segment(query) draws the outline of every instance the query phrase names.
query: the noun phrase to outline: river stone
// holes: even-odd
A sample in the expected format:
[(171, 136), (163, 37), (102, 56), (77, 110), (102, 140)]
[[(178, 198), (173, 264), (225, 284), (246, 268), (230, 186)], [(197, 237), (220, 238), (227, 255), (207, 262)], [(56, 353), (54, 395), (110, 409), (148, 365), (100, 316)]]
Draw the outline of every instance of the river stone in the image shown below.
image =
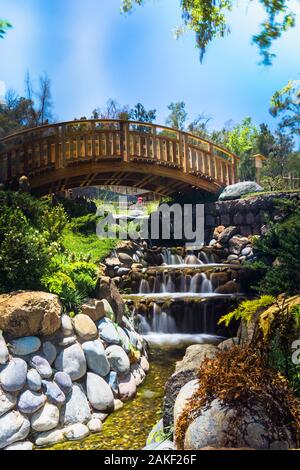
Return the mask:
[(7, 392), (6, 392), (0, 388), (0, 417), (12, 410), (15, 406), (17, 402), (17, 397)]
[(60, 328), (61, 320), (61, 313), (62, 309), (61, 304), (57, 296), (46, 292), (28, 291), (23, 291), (0, 295), (0, 330), (11, 335), (14, 339), (26, 336), (49, 336), (53, 334)]
[(48, 361), (43, 357), (38, 355), (34, 355), (30, 361), (31, 368), (32, 367), (37, 370), (37, 371), (43, 379), (47, 379), (52, 377), (53, 373), (52, 369)]
[(32, 451), (33, 449), (33, 443), (29, 441), (26, 441), (22, 442), (17, 442), (13, 444), (10, 445), (3, 450), (7, 451)]
[(96, 308), (99, 316), (99, 319), (106, 317), (113, 321), (114, 321), (115, 316), (112, 308), (110, 304), (106, 299), (101, 299), (103, 300), (98, 301)]
[(72, 381), (70, 377), (67, 373), (63, 372), (57, 372), (54, 377), (54, 381), (58, 386), (64, 393), (66, 396), (72, 389), (73, 385)]
[(67, 440), (73, 441), (77, 441), (81, 440), (85, 438), (90, 434), (89, 429), (87, 426), (81, 423), (77, 423), (70, 426), (63, 430), (64, 435)]
[(222, 201), (229, 200), (238, 199), (243, 195), (248, 193), (259, 192), (263, 191), (263, 188), (255, 182), (253, 181), (243, 181), (245, 182), (234, 183), (236, 184), (229, 185), (225, 188), (219, 197), (219, 200)]
[(59, 346), (63, 348), (69, 347), (70, 346), (78, 342), (76, 336), (69, 336), (67, 337), (62, 338), (60, 342), (59, 341)]
[(149, 371), (150, 367), (149, 363), (146, 357), (144, 356), (142, 356), (140, 360), (140, 364), (143, 370), (147, 373)]
[(0, 365), (6, 365), (9, 359), (9, 353), (4, 337), (3, 339), (2, 331), (0, 331)]
[(174, 451), (175, 449), (174, 443), (170, 440), (165, 440), (165, 441), (158, 443), (160, 444), (154, 443), (150, 444), (143, 448), (142, 450), (151, 451), (155, 450), (156, 451), (166, 451), (166, 450), (170, 451), (170, 450)]
[(237, 235), (231, 238), (229, 242), (229, 247), (230, 253), (237, 255), (239, 255), (244, 247), (249, 243), (249, 241), (247, 237), (244, 237)]
[(58, 407), (50, 403), (46, 403), (44, 407), (35, 413), (33, 415), (31, 419), (31, 426), (34, 431), (42, 432), (51, 430), (57, 427), (59, 423), (59, 411)]
[(119, 395), (121, 399), (121, 400), (126, 401), (132, 398), (136, 395), (137, 388), (136, 387), (136, 383), (134, 377), (132, 373), (128, 373), (126, 376), (122, 376), (119, 380)]
[(125, 313), (125, 304), (124, 300), (120, 294), (118, 290), (116, 285), (112, 279), (108, 277), (100, 277), (97, 282), (96, 289), (95, 288), (96, 294), (97, 299), (107, 299), (107, 300), (111, 306), (114, 313), (114, 319), (118, 325), (122, 325), (122, 318)]
[(26, 439), (30, 431), (30, 423), (29, 419), (17, 411), (12, 411), (0, 417), (0, 450), (16, 442)]
[(109, 375), (106, 378), (106, 380), (112, 390), (115, 395), (118, 395), (119, 391), (118, 375), (117, 374), (115, 371), (110, 371)]
[(109, 415), (108, 413), (104, 413), (96, 412), (92, 414), (92, 419), (99, 419), (102, 423), (106, 420)]
[(26, 362), (22, 359), (18, 358), (13, 358), (3, 370), (0, 374), (0, 383), (2, 387), (5, 391), (12, 392), (16, 392), (22, 390), (26, 382), (27, 374), (27, 366)]
[(217, 346), (210, 344), (196, 344), (188, 347), (182, 360), (177, 362), (176, 361), (176, 365), (175, 372), (186, 370), (192, 370), (197, 371), (201, 365), (205, 358), (213, 359), (218, 351)]
[(60, 422), (65, 426), (78, 423), (87, 423), (91, 418), (91, 413), (89, 404), (83, 389), (81, 385), (77, 384), (73, 384), (73, 388), (72, 391), (67, 398), (66, 404), (63, 407), (61, 411), (61, 417)]
[(15, 355), (20, 356), (24, 356), (29, 355), (39, 350), (40, 346), (41, 346), (41, 342), (39, 338), (32, 336), (22, 338), (14, 339), (11, 342), (11, 352)]
[(46, 397), (44, 394), (31, 391), (32, 390), (25, 390), (20, 396), (18, 403), (18, 408), (21, 413), (28, 415), (32, 414), (39, 410), (44, 405), (46, 401)]
[(74, 323), (74, 327), (77, 334), (80, 338), (86, 341), (93, 339), (97, 337), (97, 328), (93, 320), (87, 315), (81, 314), (79, 314), (75, 316)]
[(189, 401), (192, 397), (199, 387), (199, 383), (198, 379), (195, 379), (185, 384), (181, 389), (176, 398), (174, 406), (174, 425), (176, 426), (177, 421), (187, 405)]
[(61, 330), (64, 336), (72, 336), (74, 332), (73, 327), (72, 321), (70, 317), (68, 315), (64, 314), (63, 314), (61, 318)]
[(242, 249), (241, 254), (243, 256), (247, 256), (253, 253), (252, 251), (252, 247), (248, 246), (246, 246), (246, 247)]
[(42, 350), (43, 354), (51, 366), (53, 364), (57, 356), (57, 352), (56, 348), (53, 343), (49, 342), (51, 341), (47, 341), (43, 343)]
[(114, 411), (117, 411), (121, 409), (121, 407), (122, 409), (124, 405), (123, 403), (120, 399), (114, 399)]
[(121, 267), (117, 270), (117, 276), (123, 276), (127, 275), (130, 271), (130, 269), (129, 268)]
[(128, 353), (131, 351), (132, 347), (128, 336), (124, 330), (119, 326), (117, 326), (117, 331), (119, 335), (121, 341), (121, 345), (127, 354)]
[(86, 362), (83, 350), (79, 344), (75, 344), (63, 350), (58, 356), (55, 362), (55, 367), (58, 371), (62, 371), (67, 373), (71, 377), (72, 381), (76, 381), (83, 377), (86, 373)]
[(151, 445), (152, 444), (158, 444), (163, 438), (164, 440), (164, 433), (163, 420), (161, 419), (160, 421), (155, 424), (155, 425), (151, 430), (147, 438), (146, 445), (147, 446)]
[(236, 234), (238, 229), (237, 228), (236, 226), (229, 226), (219, 235), (218, 242), (223, 244), (228, 243), (229, 239), (234, 235)]
[(30, 369), (27, 374), (27, 384), (28, 388), (32, 391), (40, 391), (42, 386), (42, 380), (40, 374), (34, 369)]
[(133, 331), (127, 328), (124, 329), (125, 332), (128, 336), (130, 341), (134, 348), (138, 349), (140, 352), (143, 348), (143, 340), (140, 335)]
[(118, 257), (121, 262), (128, 268), (130, 268), (134, 260), (133, 259), (129, 254), (120, 252), (119, 254), (118, 252)]
[(62, 430), (58, 429), (54, 430), (52, 430), (44, 432), (41, 433), (36, 436), (35, 441), (36, 446), (41, 447), (46, 447), (54, 445), (64, 441), (64, 435)]
[(86, 382), (87, 396), (89, 401), (94, 409), (105, 412), (105, 411), (109, 411), (113, 410), (114, 403), (114, 399), (112, 391), (106, 381), (102, 378), (93, 373), (88, 372)]
[(146, 376), (146, 374), (145, 372), (139, 364), (134, 364), (132, 365), (131, 366), (131, 372), (135, 380), (136, 385), (137, 387), (142, 384)]
[(87, 363), (88, 370), (104, 377), (109, 373), (110, 369), (110, 365), (106, 356), (103, 343), (98, 339), (94, 341), (89, 341), (82, 344), (83, 351), (84, 351)]
[(112, 370), (118, 373), (118, 375), (120, 374), (124, 374), (124, 375), (128, 374), (128, 373), (130, 369), (130, 362), (128, 357), (126, 353), (120, 346), (114, 345), (113, 346), (109, 346), (106, 350), (106, 354)]
[(100, 338), (104, 341), (109, 344), (114, 344), (118, 345), (122, 342), (119, 336), (115, 326), (112, 322), (112, 321), (107, 318), (102, 318), (98, 323), (98, 329)]
[(87, 424), (87, 426), (90, 432), (95, 433), (101, 432), (103, 427), (102, 421), (98, 418), (92, 418)]
[(45, 394), (48, 399), (48, 401), (56, 405), (60, 406), (64, 404), (66, 400), (65, 394), (62, 391), (55, 382), (45, 381), (43, 381), (43, 385), (45, 388)]

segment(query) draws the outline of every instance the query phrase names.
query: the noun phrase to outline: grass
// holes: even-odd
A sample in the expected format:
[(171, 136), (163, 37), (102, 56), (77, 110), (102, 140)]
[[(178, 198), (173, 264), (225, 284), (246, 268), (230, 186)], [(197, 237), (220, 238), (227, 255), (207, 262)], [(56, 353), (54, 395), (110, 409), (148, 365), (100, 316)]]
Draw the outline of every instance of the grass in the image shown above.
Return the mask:
[(112, 250), (116, 247), (118, 243), (118, 239), (106, 238), (100, 238), (95, 234), (85, 235), (72, 232), (70, 229), (66, 228), (63, 233), (63, 245), (68, 251), (85, 256), (90, 255), (92, 262), (96, 263), (100, 262), (107, 257)]
[(241, 199), (245, 199), (257, 196), (264, 195), (268, 195), (284, 193), (300, 193), (300, 189), (290, 189), (286, 190), (282, 190), (266, 191), (253, 192), (245, 194), (241, 196)]

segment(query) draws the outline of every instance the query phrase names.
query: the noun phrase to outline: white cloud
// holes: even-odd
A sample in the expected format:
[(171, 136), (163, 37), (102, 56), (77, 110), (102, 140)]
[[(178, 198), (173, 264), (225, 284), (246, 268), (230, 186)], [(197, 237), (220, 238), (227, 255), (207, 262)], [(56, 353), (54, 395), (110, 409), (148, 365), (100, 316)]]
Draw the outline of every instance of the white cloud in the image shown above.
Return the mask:
[(6, 85), (4, 81), (2, 80), (0, 80), (0, 98), (3, 97), (4, 97), (6, 90)]

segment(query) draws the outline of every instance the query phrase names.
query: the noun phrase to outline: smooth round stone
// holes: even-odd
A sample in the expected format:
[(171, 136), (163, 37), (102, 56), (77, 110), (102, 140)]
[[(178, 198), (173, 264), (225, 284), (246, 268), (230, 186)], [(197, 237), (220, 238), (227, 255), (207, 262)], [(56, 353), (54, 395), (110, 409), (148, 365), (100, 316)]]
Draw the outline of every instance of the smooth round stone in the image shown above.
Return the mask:
[(28, 415), (32, 414), (39, 410), (45, 404), (46, 400), (46, 396), (43, 394), (31, 391), (32, 390), (25, 390), (20, 396), (18, 403), (18, 408), (21, 413)]
[(126, 334), (129, 338), (130, 342), (133, 346), (133, 347), (138, 349), (142, 347), (142, 344), (139, 335), (138, 335), (134, 332), (126, 328), (124, 330)]
[(4, 338), (3, 337), (1, 329), (0, 332), (0, 365), (6, 365), (9, 359), (9, 352)]
[(65, 337), (59, 342), (59, 346), (64, 348), (72, 345), (76, 343), (77, 341), (77, 340), (76, 336), (68, 336), (70, 337)]
[(43, 381), (43, 385), (45, 388), (45, 394), (49, 402), (59, 406), (63, 405), (65, 403), (66, 399), (65, 395), (55, 382), (45, 381)]
[(56, 348), (53, 343), (49, 342), (51, 341), (48, 341), (44, 342), (42, 347), (42, 351), (45, 357), (51, 366), (53, 364), (57, 356), (57, 352)]
[(29, 441), (25, 441), (23, 442), (17, 442), (5, 448), (4, 450), (11, 451), (32, 451), (33, 449), (33, 443)]
[(140, 364), (143, 370), (147, 373), (149, 371), (150, 367), (149, 363), (146, 357), (144, 356), (142, 356), (140, 362)]
[(104, 377), (109, 373), (110, 369), (110, 365), (106, 356), (104, 348), (102, 343), (99, 339), (94, 341), (89, 341), (82, 344), (83, 351), (84, 351), (87, 363), (88, 370)]
[(102, 421), (100, 419), (92, 418), (87, 424), (87, 426), (90, 432), (94, 433), (101, 432), (103, 427)]
[(112, 390), (115, 395), (118, 395), (119, 389), (118, 375), (117, 374), (115, 371), (111, 371), (107, 377), (106, 376), (106, 380)]
[(121, 409), (121, 407), (122, 409), (124, 405), (122, 401), (118, 399), (115, 399), (114, 402), (114, 411), (117, 411)]
[(4, 391), (0, 389), (0, 417), (12, 410), (15, 406), (17, 402), (17, 398), (16, 396)]
[(104, 413), (96, 412), (92, 414), (92, 419), (99, 419), (102, 423), (106, 420), (109, 415), (108, 413)]
[(133, 364), (131, 367), (131, 372), (135, 380), (136, 384), (137, 387), (142, 384), (146, 376), (146, 374), (141, 365), (137, 364)]
[(246, 248), (242, 249), (241, 254), (243, 256), (247, 256), (251, 254), (252, 254), (252, 247), (244, 247)]
[(29, 419), (17, 411), (12, 411), (0, 417), (0, 450), (16, 442), (26, 439), (30, 431), (30, 423)]
[(41, 447), (46, 447), (54, 445), (64, 441), (64, 435), (62, 430), (56, 429), (58, 430), (54, 430), (43, 432), (41, 433), (36, 436), (35, 441), (36, 446)]
[(115, 317), (114, 312), (110, 304), (107, 300), (108, 299), (101, 299), (97, 304), (97, 308), (96, 306), (99, 315), (99, 319), (104, 317), (108, 317), (109, 319), (113, 321)]
[(34, 355), (30, 361), (30, 365), (38, 372), (43, 379), (51, 378), (53, 374), (52, 368), (51, 367), (48, 361), (43, 357), (38, 355)]
[(111, 411), (114, 406), (114, 399), (113, 394), (111, 389), (104, 379), (95, 374), (88, 372), (86, 381), (87, 397), (93, 408), (99, 411)]
[(72, 321), (71, 319), (68, 315), (64, 314), (61, 317), (61, 330), (64, 336), (72, 336), (74, 332), (73, 327)]
[(67, 395), (72, 389), (73, 385), (72, 381), (70, 377), (67, 373), (63, 372), (57, 372), (54, 377), (54, 381), (63, 392)]
[(65, 426), (78, 423), (87, 423), (92, 418), (89, 404), (87, 398), (81, 385), (77, 384), (74, 384), (71, 392), (67, 398), (66, 404), (63, 407), (61, 411), (61, 417), (60, 422)]
[(121, 345), (123, 349), (124, 349), (126, 353), (129, 353), (131, 349), (132, 345), (131, 344), (128, 336), (123, 329), (119, 326), (116, 327), (118, 333), (121, 340)]
[(34, 391), (38, 391), (41, 389), (42, 385), (42, 380), (40, 374), (34, 369), (30, 369), (27, 374), (27, 385), (30, 390)]
[(55, 367), (58, 371), (62, 371), (67, 373), (73, 381), (79, 380), (81, 378), (86, 374), (86, 361), (84, 353), (80, 345), (78, 344), (74, 344), (61, 352), (58, 356), (55, 362)]
[(31, 426), (34, 431), (42, 432), (51, 430), (57, 427), (59, 423), (59, 411), (58, 407), (50, 403), (46, 403), (44, 407), (35, 413), (33, 415), (31, 419)]
[(130, 270), (129, 268), (124, 268), (122, 267), (117, 270), (117, 274), (118, 276), (122, 276), (127, 274), (131, 271)]
[(11, 342), (11, 350), (13, 354), (20, 356), (25, 356), (33, 353), (39, 350), (40, 346), (41, 346), (41, 342), (39, 338), (34, 336), (30, 336), (22, 338), (14, 339)]
[(2, 371), (0, 375), (0, 382), (1, 386), (5, 391), (12, 392), (16, 392), (22, 390), (26, 382), (27, 374), (27, 366), (26, 362), (22, 359), (18, 358), (13, 358), (8, 364)]
[(81, 314), (79, 314), (75, 316), (74, 321), (74, 327), (77, 334), (80, 338), (87, 341), (93, 339), (97, 337), (97, 328), (95, 324), (91, 318), (87, 315)]
[(109, 344), (113, 344), (118, 345), (122, 342), (113, 323), (107, 318), (102, 318), (98, 323), (98, 330), (100, 338), (104, 341)]
[(130, 373), (125, 376), (120, 378), (119, 381), (119, 395), (121, 399), (121, 400), (126, 401), (132, 398), (136, 395), (137, 388), (136, 387), (136, 383), (134, 377), (131, 373)]
[(175, 401), (173, 414), (174, 418), (174, 424), (176, 428), (176, 425), (177, 421), (186, 407), (188, 403), (191, 399), (192, 397), (199, 388), (199, 383), (198, 379), (194, 379), (194, 380), (188, 382), (183, 386), (179, 392)]
[(72, 425), (65, 429), (64, 430), (64, 435), (67, 440), (74, 441), (78, 441), (83, 439), (87, 437), (90, 433), (89, 429), (86, 425), (79, 423)]
[(111, 367), (111, 369), (119, 374), (125, 374), (125, 375), (129, 372), (130, 368), (130, 362), (128, 357), (126, 353), (121, 346), (113, 345), (109, 346), (106, 350), (106, 354)]

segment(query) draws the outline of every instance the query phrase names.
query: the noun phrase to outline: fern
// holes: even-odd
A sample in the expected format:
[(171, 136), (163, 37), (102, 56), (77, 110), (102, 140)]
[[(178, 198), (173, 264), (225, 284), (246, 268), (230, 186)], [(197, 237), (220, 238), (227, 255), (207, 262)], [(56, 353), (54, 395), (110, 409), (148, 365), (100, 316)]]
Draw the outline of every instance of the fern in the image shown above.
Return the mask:
[(238, 307), (233, 311), (221, 317), (218, 324), (225, 323), (225, 326), (228, 327), (232, 320), (243, 320), (249, 323), (252, 318), (259, 310), (267, 307), (273, 304), (276, 300), (275, 298), (269, 295), (265, 295), (258, 299), (252, 300), (246, 300), (240, 303)]

